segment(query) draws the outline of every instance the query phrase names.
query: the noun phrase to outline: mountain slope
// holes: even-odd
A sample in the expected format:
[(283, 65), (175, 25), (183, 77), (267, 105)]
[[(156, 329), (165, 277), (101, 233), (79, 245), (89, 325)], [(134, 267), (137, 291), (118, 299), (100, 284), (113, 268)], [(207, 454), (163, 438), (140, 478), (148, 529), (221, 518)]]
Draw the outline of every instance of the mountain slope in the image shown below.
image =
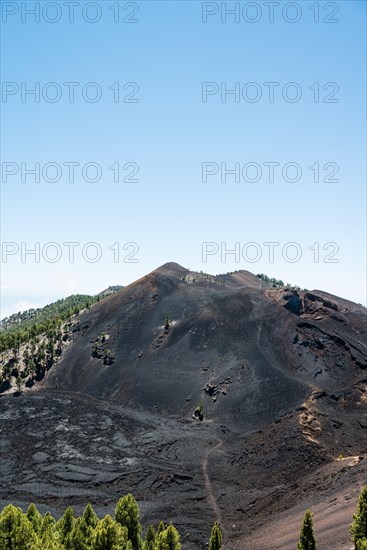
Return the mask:
[[(217, 518), (225, 535), (225, 550), (293, 550), (296, 545), (299, 526), (304, 510), (311, 505), (320, 512), (319, 550), (349, 550), (350, 503), (367, 479), (367, 389), (366, 308), (321, 291), (300, 291), (285, 287), (273, 287), (246, 271), (216, 276), (191, 271), (170, 262), (92, 306), (73, 321), (71, 338), (59, 361), (47, 373), (44, 379), (18, 398), (2, 396), (3, 476), (3, 500), (22, 503), (32, 496), (56, 512), (71, 500), (78, 509), (91, 499), (102, 513), (110, 512), (119, 495), (132, 491), (140, 503), (143, 519), (173, 521), (184, 536), (184, 550), (205, 549), (208, 529)], [(191, 417), (201, 401), (204, 415), (203, 422)], [(337, 509), (338, 521), (329, 520)], [(270, 519), (275, 537), (267, 527)]]
[[(192, 408), (191, 399), (195, 404), (204, 398), (216, 417), (221, 408), (229, 413), (240, 410), (243, 422), (248, 426), (275, 418), (280, 412), (299, 405), (313, 391), (338, 392), (362, 378), (367, 356), (362, 334), (366, 326), (365, 308), (319, 292), (298, 292), (281, 289), (259, 288), (260, 280), (245, 271), (209, 280), (203, 275), (189, 272), (176, 264), (166, 264), (135, 283), (117, 292), (81, 316), (72, 343), (57, 366), (51, 370), (44, 387), (71, 389), (150, 410), (157, 408), (176, 415), (188, 415)], [(214, 404), (212, 396), (203, 394), (202, 389), (206, 384), (216, 385), (227, 394), (219, 393)], [(103, 362), (103, 350), (109, 350), (110, 360)], [(169, 327), (165, 328), (165, 317), (169, 317)], [(92, 353), (98, 347), (98, 353)]]

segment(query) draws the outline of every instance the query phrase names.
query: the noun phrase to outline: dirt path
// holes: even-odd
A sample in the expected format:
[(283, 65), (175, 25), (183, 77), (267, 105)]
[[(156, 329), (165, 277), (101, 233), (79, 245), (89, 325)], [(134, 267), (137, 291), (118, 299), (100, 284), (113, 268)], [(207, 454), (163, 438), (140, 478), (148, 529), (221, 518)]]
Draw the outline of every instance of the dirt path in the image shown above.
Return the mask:
[(218, 442), (214, 447), (207, 449), (204, 455), (202, 464), (205, 483), (205, 487), (208, 501), (211, 506), (217, 521), (220, 525), (223, 532), (223, 526), (221, 512), (214, 494), (208, 471), (209, 457), (212, 453), (219, 449), (223, 446), (223, 441), (218, 438), (216, 438)]

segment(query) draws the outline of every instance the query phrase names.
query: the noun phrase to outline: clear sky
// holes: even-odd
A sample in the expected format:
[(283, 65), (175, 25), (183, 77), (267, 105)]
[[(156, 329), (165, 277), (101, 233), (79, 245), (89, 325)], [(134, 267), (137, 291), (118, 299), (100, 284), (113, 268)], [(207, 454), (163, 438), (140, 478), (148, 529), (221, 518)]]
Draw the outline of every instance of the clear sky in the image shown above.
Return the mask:
[[(71, 293), (97, 293), (110, 284), (127, 284), (169, 260), (193, 269), (216, 274), (241, 269), (264, 273), (310, 289), (321, 289), (366, 304), (366, 114), (364, 97), (366, 90), (366, 1), (316, 2), (280, 2), (118, 1), (79, 1), (2, 2), (2, 151), (1, 205), (2, 243), (2, 317), (18, 310), (42, 305)], [(26, 254), (39, 246), (39, 254)]]

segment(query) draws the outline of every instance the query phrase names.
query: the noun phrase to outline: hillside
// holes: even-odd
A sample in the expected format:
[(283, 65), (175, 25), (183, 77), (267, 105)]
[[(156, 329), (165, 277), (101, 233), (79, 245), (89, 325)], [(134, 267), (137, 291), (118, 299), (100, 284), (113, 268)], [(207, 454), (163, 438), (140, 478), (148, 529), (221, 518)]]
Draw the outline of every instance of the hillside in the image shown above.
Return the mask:
[(58, 362), (64, 349), (69, 345), (74, 327), (80, 313), (90, 309), (94, 303), (98, 303), (107, 296), (119, 290), (122, 286), (113, 286), (101, 292), (95, 296), (85, 295), (73, 295), (50, 304), (42, 308), (32, 309), (16, 313), (2, 320), (0, 324), (0, 393), (16, 391), (24, 386), (31, 387), (37, 382), (42, 380), (48, 370)]
[[(32, 388), (17, 398), (6, 396), (1, 397), (3, 453), (3, 502), (26, 502), (30, 497), (57, 512), (71, 498), (81, 507), (89, 500), (107, 511), (122, 493), (133, 492), (139, 502), (143, 518), (172, 520), (185, 536), (184, 549), (204, 549), (208, 530), (215, 518), (222, 523), (226, 550), (294, 550), (298, 534), (296, 528), (307, 506), (320, 506), (324, 513), (318, 549), (350, 549), (348, 528), (351, 518), (348, 504), (367, 480), (367, 387), (366, 308), (322, 291), (300, 290), (262, 279), (246, 271), (216, 276), (189, 271), (171, 262), (86, 309), (73, 319), (71, 334), (60, 358)], [(271, 521), (280, 541), (267, 539), (261, 527)], [(200, 402), (203, 408), (203, 422), (192, 417)], [(335, 524), (328, 518), (335, 505), (340, 518)], [(294, 526), (284, 534), (287, 524)]]

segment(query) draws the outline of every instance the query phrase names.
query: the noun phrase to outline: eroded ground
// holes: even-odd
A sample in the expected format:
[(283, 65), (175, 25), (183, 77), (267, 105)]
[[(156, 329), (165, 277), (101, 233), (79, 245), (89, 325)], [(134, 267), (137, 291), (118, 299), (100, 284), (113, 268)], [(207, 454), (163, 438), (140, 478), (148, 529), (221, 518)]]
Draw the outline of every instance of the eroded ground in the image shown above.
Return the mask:
[[(185, 550), (205, 549), (212, 522), (218, 518), (225, 536), (225, 550), (294, 550), (304, 510), (312, 504), (316, 514), (320, 550), (340, 549), (350, 550), (348, 528), (357, 500), (358, 492), (367, 476), (367, 456), (354, 451), (366, 441), (347, 441), (348, 426), (338, 428), (351, 455), (342, 459), (332, 458), (340, 443), (335, 442), (335, 452), (330, 445), (327, 455), (323, 440), (317, 441), (317, 421), (312, 418), (312, 402), (296, 413), (283, 414), (275, 424), (247, 433), (243, 432), (232, 422), (217, 424), (211, 420), (200, 423), (188, 418), (170, 418), (127, 409), (122, 406), (85, 396), (59, 391), (40, 392), (1, 397), (1, 457), (2, 505), (11, 502), (25, 507), (33, 500), (44, 513), (48, 509), (57, 516), (70, 504), (79, 512), (91, 501), (98, 514), (112, 513), (118, 498), (131, 491), (139, 502), (144, 528), (150, 522), (173, 521), (181, 532)], [(287, 455), (287, 464), (281, 459)], [(310, 441), (310, 433), (316, 441)]]

